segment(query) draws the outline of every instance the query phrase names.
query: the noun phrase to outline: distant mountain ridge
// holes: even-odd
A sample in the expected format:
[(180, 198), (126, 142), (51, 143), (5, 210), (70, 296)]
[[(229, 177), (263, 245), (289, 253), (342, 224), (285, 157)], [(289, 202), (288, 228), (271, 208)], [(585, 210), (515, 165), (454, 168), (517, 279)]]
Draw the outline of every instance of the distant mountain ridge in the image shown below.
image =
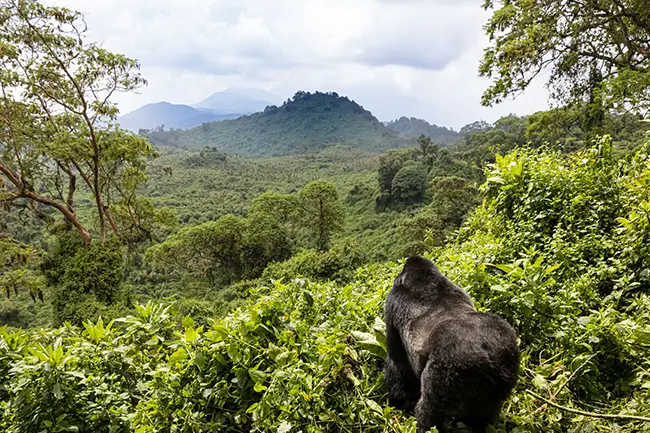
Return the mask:
[(136, 132), (142, 129), (153, 129), (163, 125), (168, 129), (185, 129), (195, 127), (205, 123), (237, 118), (243, 115), (262, 111), (267, 106), (275, 103), (281, 99), (272, 93), (259, 89), (247, 89), (229, 88), (223, 91), (215, 93), (195, 105), (175, 104), (164, 102), (148, 104), (134, 111), (119, 117), (118, 121), (123, 128)]
[(228, 113), (220, 114), (207, 111), (202, 111), (187, 105), (177, 104), (173, 104), (166, 102), (161, 102), (145, 105), (137, 110), (120, 117), (118, 121), (123, 128), (136, 132), (143, 129), (153, 129), (160, 126), (167, 128), (181, 129), (190, 128), (204, 123), (236, 118), (242, 115), (238, 113)]
[(392, 130), (407, 137), (416, 138), (422, 134), (431, 138), (434, 143), (443, 146), (449, 145), (457, 141), (460, 137), (459, 133), (450, 128), (433, 125), (422, 119), (402, 117), (398, 119), (387, 123), (386, 126)]
[(278, 96), (270, 92), (259, 89), (250, 88), (246, 89), (233, 88), (229, 88), (223, 91), (215, 93), (198, 103), (193, 105), (194, 108), (207, 110), (223, 114), (226, 113), (233, 113), (250, 114), (264, 110), (267, 106), (277, 104), (279, 100)]
[(361, 149), (374, 152), (381, 152), (391, 148), (415, 145), (415, 140), (403, 137), (385, 126), (368, 111), (355, 102), (336, 93), (308, 92), (300, 91), (280, 106), (269, 106), (262, 112), (230, 120), (209, 123), (184, 131), (155, 131), (148, 134), (149, 139), (155, 144), (187, 147), (191, 149), (201, 149), (207, 146), (226, 152), (254, 156), (276, 156), (309, 152), (321, 149), (331, 144), (342, 143)]

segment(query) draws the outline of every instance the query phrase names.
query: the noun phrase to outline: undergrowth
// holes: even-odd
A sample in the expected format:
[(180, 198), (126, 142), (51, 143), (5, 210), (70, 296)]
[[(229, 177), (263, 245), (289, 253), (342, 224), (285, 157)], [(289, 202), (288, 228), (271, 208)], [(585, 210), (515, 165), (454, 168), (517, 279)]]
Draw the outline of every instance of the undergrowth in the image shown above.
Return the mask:
[[(35, 331), (0, 329), (0, 430), (8, 432), (205, 432), (209, 431), (332, 432), (415, 432), (413, 417), (388, 406), (380, 368), (385, 354), (383, 302), (401, 263), (360, 267), (349, 284), (289, 279), (251, 289), (250, 303), (221, 320), (199, 326), (189, 315), (179, 321), (172, 307), (149, 304), (138, 306), (136, 315), (106, 323), (100, 320), (85, 323), (82, 328), (71, 326)], [(428, 254), (449, 278), (469, 291), (480, 310), (497, 312), (516, 328), (522, 349), (521, 379), (493, 431), (528, 432), (637, 432), (650, 430), (650, 253), (650, 166), (645, 148), (623, 159), (615, 157), (606, 137), (591, 148), (567, 157), (551, 151), (516, 150), (497, 159), (483, 186), (484, 202), (462, 227), (455, 242)]]

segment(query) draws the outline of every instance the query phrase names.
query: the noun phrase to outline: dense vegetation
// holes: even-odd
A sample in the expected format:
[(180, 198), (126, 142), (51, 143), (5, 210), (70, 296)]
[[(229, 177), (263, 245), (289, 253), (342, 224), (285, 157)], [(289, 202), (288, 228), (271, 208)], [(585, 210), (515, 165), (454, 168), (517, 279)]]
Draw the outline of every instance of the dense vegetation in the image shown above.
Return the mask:
[[(195, 152), (171, 147), (158, 149), (159, 157), (150, 163), (141, 196), (148, 197), (158, 216), (166, 216), (167, 223), (151, 225), (150, 240), (122, 250), (125, 262), (115, 263), (124, 271), (117, 297), (99, 296), (78, 279), (44, 278), (38, 268), (67, 267), (72, 263), (57, 253), (63, 245), (73, 252), (59, 225), (46, 225), (30, 218), (27, 212), (9, 213), (3, 219), (6, 229), (31, 257), (26, 267), (21, 255), (8, 255), (1, 281), (12, 298), (0, 300), (0, 323), (23, 327), (42, 326), (67, 320), (79, 321), (101, 312), (105, 318), (123, 314), (131, 302), (174, 298), (183, 303), (183, 312), (193, 311), (202, 316), (219, 315), (247, 296), (243, 287), (227, 285), (249, 279), (302, 277), (348, 281), (356, 267), (364, 263), (395, 259), (411, 254), (420, 254), (443, 244), (459, 228), (465, 217), (480, 201), (477, 186), (485, 180), (480, 167), (494, 160), (494, 152), (523, 144), (529, 134), (557, 138), (555, 147), (564, 151), (583, 145), (585, 138), (578, 121), (562, 135), (562, 125), (546, 120), (570, 111), (557, 111), (524, 117), (506, 116), (492, 125), (480, 121), (462, 128), (469, 135), (447, 149), (439, 147), (426, 137), (418, 138), (418, 148), (393, 150), (379, 156), (346, 146), (334, 146), (317, 153), (282, 157), (255, 159), (225, 154), (211, 147)], [(342, 229), (331, 233), (331, 250), (320, 251), (314, 237), (299, 227), (302, 206), (299, 201), (292, 199), (282, 205), (289, 210), (283, 218), (286, 224), (277, 224), (279, 208), (266, 213), (275, 217), (254, 218), (256, 200), (270, 190), (279, 197), (290, 197), (318, 178), (334, 182), (344, 216)], [(216, 259), (207, 260), (197, 268), (191, 266), (196, 254), (184, 250), (189, 244), (196, 248), (204, 243), (190, 240), (204, 232), (220, 239), (218, 222), (230, 213), (242, 228), (229, 251), (236, 255), (225, 267)], [(634, 148), (642, 134), (642, 125), (632, 117), (612, 117), (614, 143), (618, 149)], [(150, 258), (163, 257), (152, 253), (176, 244), (165, 257), (188, 265), (171, 266), (163, 261), (145, 260), (144, 254), (151, 245)], [(92, 225), (91, 214), (83, 211), (81, 222)], [(44, 301), (35, 303), (30, 299), (41, 291)], [(96, 299), (112, 299), (108, 308)], [(91, 202), (80, 200), (82, 210)], [(216, 252), (213, 246), (208, 245), (206, 251)], [(79, 256), (80, 263), (91, 263)], [(536, 147), (540, 141), (530, 141)]]
[[(399, 269), (398, 264), (362, 267), (349, 285), (298, 280), (252, 288), (252, 301), (226, 318), (203, 327), (188, 317), (173, 321), (173, 311), (151, 304), (139, 307), (132, 317), (106, 324), (98, 321), (36, 333), (0, 330), (1, 425), (4, 431), (208, 431), (213, 429), (275, 431), (355, 431), (412, 432), (413, 419), (387, 406), (379, 369), (385, 350), (381, 320), (384, 296)], [(480, 309), (498, 312), (517, 328), (524, 353), (521, 383), (503, 413), (509, 429), (532, 432), (593, 431), (642, 431), (650, 428), (648, 413), (650, 306), (647, 250), (650, 169), (646, 147), (631, 156), (616, 158), (606, 137), (587, 149), (569, 157), (553, 151), (519, 150), (498, 158), (482, 188), (485, 200), (462, 229), (456, 243), (433, 251), (431, 256), (452, 279), (470, 290)], [(611, 414), (611, 419), (595, 417), (588, 413)]]
[[(504, 153), (518, 146), (550, 146), (564, 152), (571, 152), (585, 147), (595, 135), (590, 121), (591, 109), (585, 104), (537, 112), (525, 117), (513, 115), (505, 116), (497, 120), (493, 125), (483, 122), (467, 125), (467, 130), (472, 131), (450, 146), (450, 151), (458, 158), (479, 167), (488, 162), (494, 162), (494, 155), (499, 152)], [(603, 115), (598, 131), (611, 136), (615, 148), (619, 150), (632, 150), (642, 142), (647, 127), (640, 121), (644, 118), (638, 114), (628, 113), (620, 115), (608, 113)]]
[(486, 29), (493, 42), (485, 53), (481, 73), (496, 79), (483, 101), (492, 104), (524, 88), (544, 69), (551, 66), (550, 85), (567, 105), (525, 117), (507, 116), (492, 124), (479, 120), (462, 128), (447, 147), (456, 132), (404, 118), (385, 126), (359, 105), (336, 94), (300, 92), (281, 106), (235, 120), (209, 124), (187, 131), (148, 130), (148, 138), (119, 129), (112, 93), (132, 90), (144, 83), (135, 60), (106, 51), (87, 38), (82, 14), (30, 0), (0, 0), (0, 326), (0, 354), (0, 430), (12, 433), (59, 432), (205, 432), (209, 431), (340, 432), (414, 432), (413, 418), (388, 406), (380, 368), (386, 352), (382, 304), (405, 255), (424, 254), (432, 258), (449, 278), (469, 291), (479, 310), (498, 313), (516, 328), (523, 353), (520, 382), (494, 430), (504, 432), (650, 432), (650, 146), (641, 115), (648, 89), (647, 12), (636, 2), (484, 2), (495, 11)]
[(210, 123), (185, 131), (178, 130), (149, 132), (148, 137), (154, 144), (180, 146), (190, 149), (200, 149), (206, 146), (214, 147), (221, 151), (243, 155), (262, 156), (274, 156), (296, 154), (320, 150), (331, 144), (344, 143), (364, 150), (381, 151), (414, 143), (413, 141), (400, 137), (381, 123), (368, 111), (346, 97), (342, 97), (335, 93), (300, 92), (280, 106), (269, 106), (262, 112), (236, 119)]
[(401, 134), (407, 137), (415, 138), (423, 135), (428, 137), (433, 140), (433, 142), (441, 146), (448, 145), (456, 141), (459, 137), (459, 133), (452, 129), (430, 124), (424, 120), (413, 118), (402, 117), (398, 119), (387, 123), (386, 126), (392, 130)]

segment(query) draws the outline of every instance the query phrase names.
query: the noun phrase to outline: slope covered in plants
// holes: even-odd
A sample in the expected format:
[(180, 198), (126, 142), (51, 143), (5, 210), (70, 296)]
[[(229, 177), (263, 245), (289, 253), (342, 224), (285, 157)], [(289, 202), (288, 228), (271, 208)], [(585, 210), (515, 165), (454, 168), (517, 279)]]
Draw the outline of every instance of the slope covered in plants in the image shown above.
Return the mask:
[[(363, 266), (349, 285), (290, 280), (252, 289), (250, 304), (219, 321), (201, 327), (189, 317), (179, 323), (171, 319), (173, 312), (151, 304), (137, 308), (137, 315), (107, 325), (86, 323), (83, 329), (68, 326), (46, 331), (0, 331), (0, 430), (10, 432), (69, 431), (198, 432), (202, 431), (343, 432), (413, 432), (414, 419), (387, 406), (380, 367), (384, 353), (383, 300), (401, 266), (393, 264)], [(497, 158), (482, 187), (484, 202), (463, 226), (455, 243), (428, 254), (453, 281), (469, 290), (480, 310), (498, 312), (517, 329), (523, 352), (520, 383), (503, 410), (499, 431), (525, 432), (606, 431), (636, 432), (650, 430), (650, 255), (648, 250), (650, 231), (650, 167), (647, 144), (634, 154), (617, 159), (607, 138), (587, 149), (569, 156), (545, 150), (517, 150)]]
[(412, 145), (414, 140), (403, 138), (380, 122), (369, 112), (352, 100), (334, 93), (308, 92), (301, 92), (280, 106), (269, 106), (262, 112), (230, 120), (207, 123), (189, 130), (153, 131), (148, 134), (148, 138), (156, 145), (180, 146), (195, 150), (210, 146), (224, 152), (253, 156), (276, 156), (306, 153), (320, 150), (331, 144), (346, 144), (358, 149), (376, 152), (391, 148)]

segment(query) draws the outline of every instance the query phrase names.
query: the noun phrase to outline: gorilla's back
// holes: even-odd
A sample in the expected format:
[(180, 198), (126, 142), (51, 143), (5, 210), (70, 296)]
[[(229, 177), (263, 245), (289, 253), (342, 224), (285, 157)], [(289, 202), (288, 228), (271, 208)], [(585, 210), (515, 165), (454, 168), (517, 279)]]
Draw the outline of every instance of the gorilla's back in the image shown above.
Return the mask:
[(435, 384), (433, 392), (444, 396), (448, 404), (448, 415), (462, 417), (490, 404), (500, 404), (510, 393), (517, 383), (520, 353), (514, 329), (505, 321), (495, 314), (488, 313), (472, 312), (440, 323), (430, 335), (429, 344), (431, 351), (428, 358), (433, 362), (427, 363), (423, 375), (423, 385), (425, 380)]

